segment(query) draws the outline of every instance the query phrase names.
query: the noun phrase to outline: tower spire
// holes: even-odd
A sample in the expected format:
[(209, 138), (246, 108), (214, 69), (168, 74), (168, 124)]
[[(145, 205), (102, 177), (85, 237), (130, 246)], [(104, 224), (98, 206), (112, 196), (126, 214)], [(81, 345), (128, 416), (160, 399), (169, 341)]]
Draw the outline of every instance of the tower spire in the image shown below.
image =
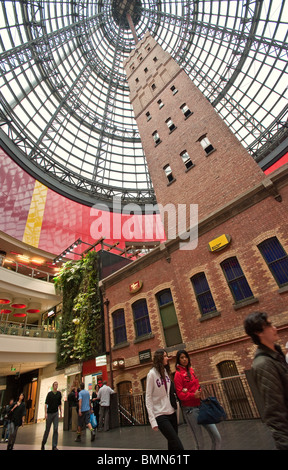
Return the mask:
[(135, 28), (130, 12), (127, 12), (126, 15), (127, 20), (131, 29), (131, 33), (132, 32), (135, 43), (136, 45), (139, 41), (139, 40), (137, 36)]

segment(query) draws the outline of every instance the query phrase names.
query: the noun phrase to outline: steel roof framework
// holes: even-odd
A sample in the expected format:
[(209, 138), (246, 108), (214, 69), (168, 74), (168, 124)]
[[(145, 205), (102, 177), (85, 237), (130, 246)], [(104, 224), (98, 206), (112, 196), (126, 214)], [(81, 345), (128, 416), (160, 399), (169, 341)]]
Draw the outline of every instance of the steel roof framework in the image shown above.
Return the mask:
[(113, 197), (121, 198), (123, 203), (136, 203), (140, 205), (156, 202), (139, 134), (129, 100), (129, 91), (122, 63), (135, 46), (132, 32), (129, 28), (123, 12), (128, 4), (139, 40), (148, 30), (157, 41), (184, 69), (245, 147), (258, 162), (266, 156), (287, 137), (287, 102), (285, 96), (287, 85), (287, 38), (288, 0), (224, 1), (204, 0), (190, 1), (126, 0), (37, 1), (21, 0), (10, 0), (1, 2), (2, 16), (0, 27), (0, 141), (13, 157), (41, 181), (72, 197), (91, 205), (100, 201), (110, 205)]

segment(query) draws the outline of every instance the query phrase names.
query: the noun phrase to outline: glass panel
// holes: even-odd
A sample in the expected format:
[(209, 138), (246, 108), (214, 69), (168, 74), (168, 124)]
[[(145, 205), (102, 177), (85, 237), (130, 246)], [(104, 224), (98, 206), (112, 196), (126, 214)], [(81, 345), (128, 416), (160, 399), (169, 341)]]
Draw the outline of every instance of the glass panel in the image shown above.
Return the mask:
[(236, 257), (228, 259), (221, 263), (222, 268), (225, 274), (230, 288), (234, 298), (236, 302), (253, 297), (253, 294), (247, 281), (244, 275), (240, 265)]
[(285, 251), (276, 237), (273, 237), (261, 243), (258, 247), (276, 280), (279, 286), (283, 285), (288, 283), (288, 257)]
[(166, 329), (165, 330), (165, 335), (166, 345), (167, 347), (182, 343), (182, 339), (180, 331), (178, 324), (176, 325), (175, 325)]
[(216, 311), (216, 308), (213, 297), (210, 291), (210, 289), (206, 278), (205, 273), (199, 273), (191, 279), (201, 313), (204, 314), (211, 312)]
[(149, 317), (146, 300), (140, 300), (133, 304), (132, 309), (133, 307), (133, 312), (134, 316), (136, 332), (137, 337), (147, 334), (151, 332), (151, 329)]

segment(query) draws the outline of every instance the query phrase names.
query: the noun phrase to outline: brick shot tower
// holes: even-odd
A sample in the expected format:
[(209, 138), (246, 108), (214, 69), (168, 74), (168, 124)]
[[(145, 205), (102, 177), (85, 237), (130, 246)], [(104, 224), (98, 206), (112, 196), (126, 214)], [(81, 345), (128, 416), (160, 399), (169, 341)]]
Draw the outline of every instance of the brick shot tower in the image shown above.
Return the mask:
[[(130, 90), (130, 99), (133, 107), (158, 205), (165, 207), (172, 204), (186, 211), (186, 229), (190, 227), (188, 206), (198, 204), (198, 216), (200, 220), (236, 199), (263, 180), (265, 175), (220, 117), (209, 102), (193, 83), (186, 73), (158, 44), (148, 32), (138, 43), (124, 63)], [(165, 218), (165, 232), (169, 228)]]

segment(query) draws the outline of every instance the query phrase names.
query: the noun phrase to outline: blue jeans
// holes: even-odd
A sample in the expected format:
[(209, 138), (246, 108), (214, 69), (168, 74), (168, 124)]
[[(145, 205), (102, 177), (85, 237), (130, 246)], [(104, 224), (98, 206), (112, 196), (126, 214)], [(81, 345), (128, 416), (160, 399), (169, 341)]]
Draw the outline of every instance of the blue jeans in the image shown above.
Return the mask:
[(43, 437), (42, 443), (43, 447), (46, 444), (48, 436), (50, 431), (51, 425), (53, 422), (53, 431), (52, 444), (52, 448), (56, 448), (57, 447), (58, 437), (58, 426), (59, 420), (58, 411), (54, 413), (49, 413), (47, 414), (46, 427)]
[(178, 436), (178, 429), (177, 418), (176, 413), (169, 415), (164, 415), (156, 417), (157, 424), (160, 431), (168, 441), (168, 450), (185, 450)]
[(7, 450), (12, 450), (14, 446), (17, 434), (17, 433), (19, 426), (15, 425), (15, 424), (12, 420), (10, 423), (10, 428), (9, 433)]
[(204, 450), (204, 443), (203, 438), (202, 431), (201, 427), (204, 427), (208, 433), (211, 440), (211, 450), (219, 450), (221, 447), (221, 437), (219, 432), (215, 424), (201, 425), (197, 424), (197, 420), (199, 412), (199, 407), (182, 407), (183, 411), (186, 421), (190, 428), (192, 432), (195, 442), (195, 446), (196, 450)]

